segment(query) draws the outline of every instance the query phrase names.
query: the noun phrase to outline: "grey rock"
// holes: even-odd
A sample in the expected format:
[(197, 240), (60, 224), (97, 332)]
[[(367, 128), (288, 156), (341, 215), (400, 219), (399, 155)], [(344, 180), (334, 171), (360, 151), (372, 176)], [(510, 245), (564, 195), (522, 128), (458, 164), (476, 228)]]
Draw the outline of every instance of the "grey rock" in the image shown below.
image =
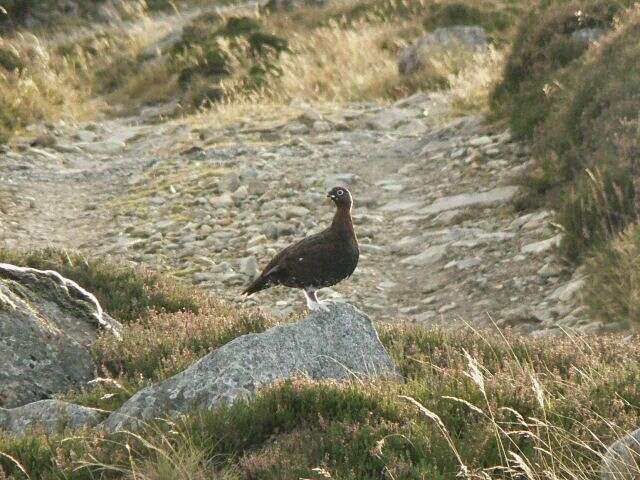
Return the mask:
[(260, 334), (250, 334), (239, 337), (199, 360), (184, 371), (159, 384), (141, 390), (105, 421), (103, 425), (108, 432), (137, 425), (137, 419), (151, 419), (165, 415), (173, 416), (197, 408), (211, 408), (217, 405), (253, 395), (259, 388), (267, 386), (278, 380), (301, 376), (313, 379), (346, 379), (379, 375), (396, 376), (396, 368), (380, 341), (370, 318), (351, 305), (339, 303), (327, 303), (329, 311), (315, 311), (299, 323), (276, 326)]
[(536, 229), (542, 227), (548, 222), (544, 221), (551, 216), (551, 212), (544, 210), (534, 214), (533, 213), (531, 217), (523, 226), (524, 229), (529, 230)]
[(266, 9), (274, 11), (291, 10), (301, 7), (306, 6), (322, 6), (327, 4), (328, 0), (264, 0), (259, 3)]
[(93, 142), (85, 143), (76, 145), (83, 150), (89, 153), (111, 155), (115, 154), (120, 153), (124, 150), (126, 146), (124, 142), (120, 141), (115, 141), (107, 140), (109, 141)]
[(449, 225), (453, 225), (459, 222), (464, 216), (464, 212), (460, 210), (455, 209), (440, 213), (437, 217), (434, 218), (432, 223), (435, 225), (441, 225), (445, 226)]
[(422, 205), (421, 203), (413, 201), (405, 200), (395, 200), (388, 203), (380, 208), (381, 211), (390, 213), (394, 212), (398, 212), (408, 210), (414, 210)]
[(222, 192), (228, 192), (230, 193), (236, 191), (240, 185), (240, 178), (238, 174), (234, 173), (230, 173), (223, 177), (220, 181), (219, 187)]
[(437, 312), (441, 314), (445, 313), (452, 310), (456, 309), (458, 305), (454, 302), (453, 303), (447, 304), (439, 308)]
[(259, 273), (258, 263), (256, 257), (252, 255), (252, 256), (247, 257), (240, 260), (240, 264), (239, 268), (240, 272), (249, 277), (253, 279), (257, 277)]
[(502, 313), (503, 317), (497, 321), (497, 325), (501, 327), (511, 327), (518, 326), (525, 323), (540, 323), (541, 320), (534, 310), (526, 306), (522, 306), (507, 310)]
[(73, 404), (58, 400), (49, 399), (35, 402), (11, 409), (0, 409), (0, 430), (17, 436), (21, 436), (34, 431), (43, 431), (49, 434), (56, 433), (66, 428), (78, 429), (78, 428), (95, 426), (106, 416), (106, 412), (100, 410)]
[(310, 211), (306, 208), (302, 206), (291, 205), (286, 207), (282, 212), (285, 219), (289, 219), (297, 217), (305, 217), (309, 215)]
[(476, 257), (470, 257), (472, 258), (468, 258), (461, 260), (455, 262), (454, 265), (457, 269), (462, 270), (463, 270), (475, 267), (481, 265), (482, 261), (480, 258)]
[(331, 131), (332, 130), (332, 126), (329, 122), (323, 121), (317, 121), (313, 123), (312, 127), (315, 132), (322, 133), (326, 133)]
[(401, 238), (396, 244), (391, 245), (390, 249), (391, 253), (398, 254), (405, 254), (403, 255), (415, 254), (424, 244), (424, 240), (419, 237), (411, 236)]
[(486, 192), (476, 193), (468, 193), (445, 197), (436, 200), (432, 204), (417, 211), (420, 214), (437, 214), (449, 210), (476, 207), (488, 207), (507, 203), (511, 201), (518, 192), (518, 187), (511, 186), (501, 187)]
[(368, 253), (372, 254), (376, 253), (380, 253), (385, 251), (385, 247), (377, 245), (369, 244), (365, 244), (361, 243), (359, 246), (359, 249), (361, 253)]
[(293, 135), (303, 135), (309, 133), (310, 130), (308, 126), (302, 123), (298, 122), (294, 122), (290, 124), (288, 124), (285, 128), (285, 130), (289, 133)]
[(546, 263), (543, 267), (539, 269), (537, 273), (540, 277), (545, 278), (556, 277), (561, 275), (563, 271), (562, 267), (556, 263)]
[(352, 173), (337, 173), (333, 174), (327, 175), (324, 181), (324, 186), (327, 191), (334, 187), (339, 186), (344, 186), (349, 187), (355, 184), (358, 178), (356, 174)]
[(454, 27), (438, 28), (421, 38), (401, 51), (398, 59), (398, 69), (401, 74), (407, 75), (418, 71), (424, 67), (424, 61), (430, 53), (438, 50), (447, 49), (454, 47), (463, 47), (469, 49), (480, 49), (485, 48), (488, 44), (488, 38), (484, 28), (477, 26), (452, 26)]
[(578, 327), (577, 326), (577, 330), (584, 334), (591, 335), (601, 333), (603, 330), (604, 324), (599, 321), (592, 321)]
[(470, 145), (478, 147), (479, 146), (484, 146), (488, 145), (492, 143), (491, 137), (487, 136), (480, 136), (478, 137), (472, 138), (469, 142)]
[(640, 478), (640, 428), (623, 437), (612, 444), (606, 451), (603, 457), (601, 472), (601, 480), (635, 480)]
[(386, 131), (392, 130), (405, 123), (406, 123), (416, 115), (408, 110), (391, 107), (392, 108), (387, 108), (369, 117), (365, 121), (365, 126), (372, 129)]
[(94, 366), (90, 348), (101, 330), (108, 330), (119, 336), (121, 326), (103, 312), (95, 297), (75, 283), (54, 272), (19, 267), (0, 263), (0, 407), (14, 407), (45, 398), (54, 393), (81, 386), (93, 378)]
[(89, 130), (79, 129), (81, 130), (78, 130), (74, 133), (73, 137), (81, 142), (86, 143), (93, 142), (96, 138), (97, 137), (95, 132)]
[(571, 300), (577, 296), (582, 288), (584, 287), (585, 281), (584, 279), (577, 279), (570, 282), (557, 288), (549, 297), (551, 299), (559, 300), (562, 302), (567, 302)]
[(521, 249), (521, 253), (528, 254), (540, 254), (545, 253), (559, 246), (563, 235), (559, 234), (549, 239), (525, 245)]
[(323, 115), (319, 112), (310, 108), (306, 108), (297, 118), (297, 122), (298, 121), (310, 127), (315, 123), (324, 121)]
[(401, 261), (402, 264), (416, 266), (426, 266), (431, 265), (437, 262), (442, 259), (445, 255), (447, 251), (447, 245), (436, 245), (428, 248), (420, 254), (414, 255), (406, 258)]
[(233, 196), (227, 192), (221, 195), (210, 198), (209, 202), (213, 207), (218, 208), (223, 208), (228, 207), (234, 204)]
[(249, 190), (247, 186), (245, 185), (241, 185), (236, 191), (232, 193), (232, 198), (236, 200), (245, 200), (249, 195)]

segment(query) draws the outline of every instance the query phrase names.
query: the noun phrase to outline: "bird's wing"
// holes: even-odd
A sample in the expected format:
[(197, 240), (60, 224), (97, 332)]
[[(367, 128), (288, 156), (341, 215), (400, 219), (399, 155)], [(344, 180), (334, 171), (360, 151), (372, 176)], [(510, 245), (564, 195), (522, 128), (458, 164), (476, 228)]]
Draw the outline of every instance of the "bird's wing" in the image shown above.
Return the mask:
[(311, 285), (319, 279), (331, 274), (330, 270), (335, 263), (337, 256), (337, 246), (325, 232), (321, 232), (321, 234), (309, 237), (291, 247), (280, 259), (279, 264), (286, 275), (296, 278), (303, 283)]
[(303, 284), (312, 284), (319, 275), (323, 276), (323, 270), (332, 263), (335, 253), (335, 247), (331, 241), (330, 234), (326, 230), (307, 237), (281, 250), (266, 266), (259, 277), (246, 289), (245, 293), (250, 294), (268, 287), (273, 284), (287, 284), (291, 282)]

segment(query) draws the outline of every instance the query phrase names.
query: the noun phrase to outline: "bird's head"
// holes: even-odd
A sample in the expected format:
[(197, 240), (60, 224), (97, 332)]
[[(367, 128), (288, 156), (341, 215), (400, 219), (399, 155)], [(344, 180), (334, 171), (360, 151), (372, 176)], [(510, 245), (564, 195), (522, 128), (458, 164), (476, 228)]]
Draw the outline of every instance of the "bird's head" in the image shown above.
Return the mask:
[(350, 193), (347, 188), (343, 187), (334, 187), (328, 192), (327, 197), (331, 199), (338, 207), (345, 207), (350, 208), (352, 205), (352, 197)]

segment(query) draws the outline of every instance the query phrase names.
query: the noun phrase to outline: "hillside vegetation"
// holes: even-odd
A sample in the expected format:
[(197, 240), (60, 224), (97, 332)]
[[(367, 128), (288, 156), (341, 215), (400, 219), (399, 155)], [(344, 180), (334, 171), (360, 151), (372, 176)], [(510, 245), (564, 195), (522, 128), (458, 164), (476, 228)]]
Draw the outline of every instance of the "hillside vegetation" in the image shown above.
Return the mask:
[[(637, 323), (638, 317), (631, 305), (639, 296), (634, 282), (637, 266), (632, 253), (638, 240), (638, 199), (636, 193), (638, 183), (640, 84), (640, 16), (632, 1), (606, 1), (594, 2), (549, 2), (534, 10), (521, 26), (506, 64), (503, 79), (491, 95), (494, 112), (507, 117), (514, 132), (532, 140), (537, 166), (524, 181), (530, 192), (529, 200), (535, 202), (546, 201), (559, 210), (559, 221), (565, 232), (563, 251), (568, 259), (575, 262), (594, 256), (588, 263), (590, 271), (589, 302), (595, 315), (604, 320), (621, 317)], [(584, 35), (596, 35), (597, 43), (584, 42)], [(618, 238), (618, 234), (626, 228), (628, 232)]]
[[(401, 370), (403, 382), (312, 383), (302, 379), (279, 384), (261, 392), (255, 399), (196, 413), (172, 422), (157, 421), (141, 431), (111, 435), (72, 431), (48, 438), (36, 435), (24, 438), (0, 437), (0, 471), (10, 478), (53, 479), (126, 478), (147, 479), (242, 478), (246, 479), (357, 478), (433, 479), (506, 477), (549, 478), (596, 478), (600, 456), (608, 442), (637, 425), (640, 394), (638, 378), (640, 361), (637, 349), (620, 347), (622, 338), (568, 338), (535, 341), (468, 330), (453, 332), (403, 326), (381, 326), (381, 339)], [(138, 389), (176, 373), (210, 350), (248, 332), (261, 332), (275, 322), (253, 310), (239, 311), (198, 294), (197, 309), (171, 313), (145, 309), (137, 320), (127, 321), (122, 342), (104, 338), (95, 349), (96, 360), (102, 365), (106, 380), (86, 392), (68, 392), (63, 399), (110, 410), (118, 407)], [(84, 266), (71, 267), (63, 255), (50, 251), (21, 256), (27, 264), (53, 266), (76, 278), (103, 278), (96, 290), (126, 273), (132, 283), (143, 283), (152, 295), (161, 295), (155, 281), (124, 266), (115, 266), (113, 280), (100, 268), (88, 277)], [(127, 309), (126, 298), (111, 311), (132, 311), (140, 299), (134, 294)]]
[[(485, 0), (471, 4), (455, 0), (401, 2), (394, 0), (355, 0), (288, 11), (233, 9), (222, 14), (206, 11), (194, 17), (190, 13), (194, 3), (209, 8), (212, 2), (115, 2), (110, 9), (105, 9), (106, 2), (86, 2), (72, 16), (84, 27), (64, 36), (66, 22), (57, 22), (55, 29), (21, 30), (20, 19), (35, 11), (45, 10), (43, 5), (17, 2), (9, 9), (17, 27), (0, 41), (0, 141), (9, 139), (13, 133), (37, 121), (63, 119), (85, 119), (108, 113), (131, 113), (144, 106), (176, 101), (172, 114), (186, 114), (220, 104), (231, 105), (253, 103), (283, 104), (295, 99), (310, 101), (347, 101), (396, 99), (420, 90), (451, 88), (459, 93), (461, 106), (479, 108), (484, 104), (488, 89), (498, 73), (501, 56), (498, 50), (506, 45), (524, 7), (520, 2), (504, 3), (498, 0)], [(396, 61), (400, 48), (425, 32), (439, 26), (480, 24), (487, 29), (496, 47), (486, 55), (471, 55), (465, 52), (442, 52), (434, 57), (423, 71), (407, 76), (398, 75)], [(181, 10), (185, 28), (174, 31), (164, 17), (153, 13), (168, 3)], [(98, 7), (108, 19), (88, 25)], [(213, 6), (229, 3), (221, 0), (213, 2)]]

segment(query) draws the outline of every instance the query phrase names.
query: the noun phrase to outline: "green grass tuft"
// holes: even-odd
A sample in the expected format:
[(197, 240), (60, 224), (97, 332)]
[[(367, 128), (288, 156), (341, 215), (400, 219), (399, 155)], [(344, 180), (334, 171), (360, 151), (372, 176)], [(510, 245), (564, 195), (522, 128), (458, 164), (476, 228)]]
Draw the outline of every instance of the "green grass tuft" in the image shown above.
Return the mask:
[(78, 253), (48, 249), (21, 252), (0, 249), (0, 262), (47, 270), (53, 270), (74, 281), (87, 290), (95, 294), (105, 311), (122, 322), (130, 322), (146, 317), (153, 311), (179, 312), (184, 311), (197, 312), (201, 301), (198, 295), (185, 285), (181, 285), (170, 279), (148, 270), (115, 263), (100, 259), (90, 259)]
[(598, 251), (587, 263), (587, 269), (588, 273), (585, 298), (592, 314), (595, 318), (606, 323), (611, 321), (624, 322), (637, 329), (640, 323), (640, 226), (636, 224), (630, 227), (621, 235)]

